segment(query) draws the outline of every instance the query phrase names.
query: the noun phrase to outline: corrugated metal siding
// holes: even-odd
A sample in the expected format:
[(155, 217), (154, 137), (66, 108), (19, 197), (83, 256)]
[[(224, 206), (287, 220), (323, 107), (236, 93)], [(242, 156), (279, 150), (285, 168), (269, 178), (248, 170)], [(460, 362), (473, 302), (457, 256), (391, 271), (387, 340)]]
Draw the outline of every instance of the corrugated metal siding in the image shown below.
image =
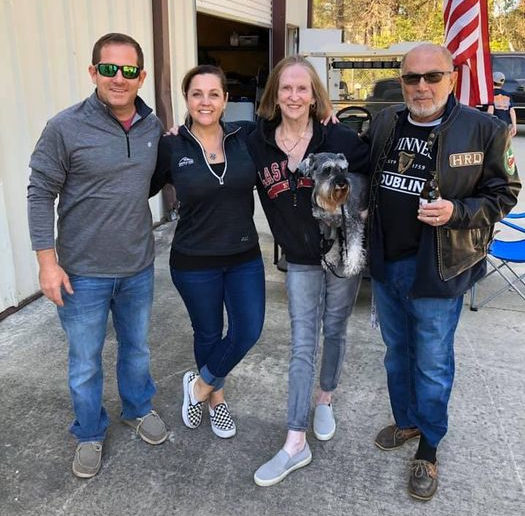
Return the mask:
[(9, 307), (17, 304), (15, 280), (14, 262), (12, 252), (11, 240), (7, 223), (7, 212), (5, 206), (4, 190), (2, 181), (0, 179), (0, 312)]
[(184, 98), (181, 92), (181, 84), (184, 76), (188, 70), (197, 65), (197, 39), (196, 16), (195, 4), (193, 0), (186, 0), (179, 2), (169, 2), (169, 8), (170, 44), (171, 68), (171, 92), (173, 109), (174, 123), (183, 124), (186, 111), (186, 106)]
[(196, 0), (197, 11), (226, 18), (233, 19), (247, 23), (259, 25), (266, 27), (272, 27), (272, 0)]
[[(60, 110), (83, 99), (94, 91), (87, 69), (90, 62), (93, 43), (106, 32), (123, 32), (132, 35), (142, 46), (145, 54), (146, 68), (150, 73), (141, 91), (141, 96), (154, 107), (152, 24), (151, 0), (1, 0), (0, 5), (0, 47), (2, 51), (2, 67), (4, 75), (0, 89), (0, 100), (2, 107), (2, 123), (0, 127), (0, 180), (3, 184), (3, 199), (10, 240), (14, 275), (14, 281), (1, 280), (0, 311), (13, 303), (4, 294), (4, 285), (15, 284), (15, 298), (20, 301), (38, 290), (37, 270), (34, 255), (30, 248), (26, 211), (26, 189), (29, 172), (28, 165), (30, 154), (47, 120)], [(5, 268), (0, 274), (9, 274)], [(6, 251), (3, 260), (10, 255)]]

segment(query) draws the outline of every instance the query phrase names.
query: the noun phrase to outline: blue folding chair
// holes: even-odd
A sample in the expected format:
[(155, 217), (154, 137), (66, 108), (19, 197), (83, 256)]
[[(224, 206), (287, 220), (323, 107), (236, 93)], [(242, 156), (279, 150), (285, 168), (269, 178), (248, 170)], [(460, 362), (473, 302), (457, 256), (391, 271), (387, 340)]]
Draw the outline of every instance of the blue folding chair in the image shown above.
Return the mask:
[[(525, 273), (519, 274), (512, 268), (511, 264), (525, 263), (525, 239), (513, 241), (506, 241), (494, 239), (490, 245), (487, 258), (487, 262), (492, 268), (485, 277), (472, 287), (470, 298), (470, 310), (476, 311), (498, 296), (507, 291), (515, 291), (525, 302)], [(498, 273), (502, 277), (505, 282), (505, 286), (490, 294), (480, 301), (476, 302), (476, 288), (479, 283), (483, 281), (494, 273)], [(517, 231), (525, 234), (525, 228), (508, 220), (511, 219), (525, 219), (525, 212), (520, 213), (512, 213), (502, 220), (501, 223)]]

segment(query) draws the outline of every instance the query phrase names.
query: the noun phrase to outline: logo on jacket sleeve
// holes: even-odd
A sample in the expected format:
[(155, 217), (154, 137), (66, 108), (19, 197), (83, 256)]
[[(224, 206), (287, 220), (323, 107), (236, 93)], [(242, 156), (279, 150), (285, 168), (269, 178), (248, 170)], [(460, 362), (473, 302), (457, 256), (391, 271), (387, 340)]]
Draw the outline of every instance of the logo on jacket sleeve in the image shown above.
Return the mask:
[(194, 160), (192, 158), (188, 157), (184, 157), (180, 159), (178, 163), (178, 167), (181, 167), (190, 165), (194, 164)]
[(484, 152), (466, 152), (464, 153), (457, 153), (449, 155), (449, 163), (450, 167), (460, 167), (482, 165), (484, 157)]
[(515, 157), (513, 153), (512, 146), (511, 148), (510, 144), (506, 151), (504, 157), (504, 163), (507, 174), (512, 175), (515, 173), (516, 164), (515, 161)]

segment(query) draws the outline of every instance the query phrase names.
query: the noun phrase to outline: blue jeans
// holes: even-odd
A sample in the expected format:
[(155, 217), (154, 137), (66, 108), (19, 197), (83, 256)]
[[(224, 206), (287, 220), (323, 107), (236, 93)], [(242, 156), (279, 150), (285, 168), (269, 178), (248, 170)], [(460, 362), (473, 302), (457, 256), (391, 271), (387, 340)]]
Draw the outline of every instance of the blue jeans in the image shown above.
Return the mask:
[(452, 298), (410, 298), (409, 294), (415, 277), (417, 259), (413, 256), (406, 259), (386, 263), (385, 282), (373, 281), (373, 290), (382, 336), (386, 345), (385, 364), (391, 405), (396, 424), (401, 428), (418, 427), (430, 445), (436, 447), (446, 433), (448, 425), (447, 407), (454, 378), (454, 336), (463, 304), (463, 296)]
[[(182, 270), (171, 267), (172, 279), (184, 302), (188, 311), (194, 332), (194, 354), (201, 378), (216, 390), (223, 388), (226, 376), (240, 361), (258, 340), (263, 326), (265, 310), (265, 278), (262, 257), (235, 266), (198, 270)], [(223, 338), (224, 319), (223, 314), (225, 306), (228, 319), (228, 330)]]
[(122, 419), (132, 419), (143, 416), (152, 409), (151, 400), (156, 391), (149, 369), (150, 359), (147, 337), (153, 294), (153, 265), (132, 276), (112, 278), (69, 275), (74, 292), (72, 296), (62, 291), (64, 306), (58, 308), (58, 313), (69, 344), (69, 386), (73, 404), (75, 419), (69, 430), (80, 441), (103, 441), (109, 423), (106, 411), (102, 404), (103, 385), (102, 352), (106, 334), (108, 316), (111, 311), (118, 344), (117, 371), (118, 388), (122, 403)]
[(310, 404), (315, 376), (315, 367), (319, 345), (321, 326), (322, 324), (324, 339), (320, 377), (320, 386), (323, 391), (333, 391), (337, 386), (341, 371), (346, 347), (346, 334), (347, 322), (355, 303), (361, 279), (361, 275), (350, 278), (339, 278), (330, 272), (325, 271), (321, 266), (288, 263), (286, 282), (288, 295), (292, 346), (289, 366), (288, 397), (288, 430), (306, 431), (309, 420)]

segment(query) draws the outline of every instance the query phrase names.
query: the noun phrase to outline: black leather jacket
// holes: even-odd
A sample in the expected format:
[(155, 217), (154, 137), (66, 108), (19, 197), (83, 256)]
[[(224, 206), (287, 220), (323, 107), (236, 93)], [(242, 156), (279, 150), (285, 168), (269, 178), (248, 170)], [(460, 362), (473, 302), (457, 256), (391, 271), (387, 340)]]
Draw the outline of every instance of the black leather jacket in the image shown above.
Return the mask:
[[(437, 146), (436, 169), (441, 196), (455, 204), (452, 216), (446, 225), (435, 228), (424, 224), (417, 256), (417, 271), (412, 293), (415, 297), (432, 295), (432, 289), (439, 291), (441, 287), (431, 287), (429, 268), (437, 270), (434, 283), (449, 282), (485, 258), (493, 233), (494, 224), (507, 215), (516, 203), (521, 186), (516, 168), (509, 154), (506, 126), (496, 118), (462, 105), (451, 95), (448, 100), (442, 123), (431, 131), (428, 142), (429, 146)], [(399, 129), (406, 119), (408, 113), (405, 107), (394, 106), (381, 111), (373, 122), (365, 139), (369, 141), (371, 148), (371, 183), (369, 237), (370, 251), (370, 267), (372, 276), (381, 281), (383, 277), (383, 258), (382, 237), (377, 200), (377, 192), (386, 157)], [(459, 291), (452, 285), (448, 285), (447, 296), (460, 295), (470, 286), (462, 282)]]

